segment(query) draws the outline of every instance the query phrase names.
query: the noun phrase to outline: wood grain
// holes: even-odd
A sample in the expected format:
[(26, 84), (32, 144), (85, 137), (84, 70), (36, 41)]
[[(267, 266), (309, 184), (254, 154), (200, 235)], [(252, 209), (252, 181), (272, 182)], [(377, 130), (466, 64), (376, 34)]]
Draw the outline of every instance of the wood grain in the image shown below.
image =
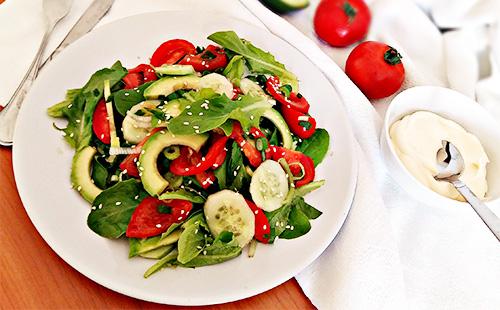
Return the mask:
[[(119, 294), (101, 286), (88, 279), (67, 264), (55, 254), (39, 235), (25, 212), (17, 192), (12, 169), (12, 157), (10, 149), (0, 148), (0, 309), (128, 309), (176, 309), (181, 307), (162, 305), (142, 301)], [(295, 279), (292, 279), (282, 285), (262, 294), (241, 301), (208, 307), (210, 309), (315, 309), (301, 290)]]

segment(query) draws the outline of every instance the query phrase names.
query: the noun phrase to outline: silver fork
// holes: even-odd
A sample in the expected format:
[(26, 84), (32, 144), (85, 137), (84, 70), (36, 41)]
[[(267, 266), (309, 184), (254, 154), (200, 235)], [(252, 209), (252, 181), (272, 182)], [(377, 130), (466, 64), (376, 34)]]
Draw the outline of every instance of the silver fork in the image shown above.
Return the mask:
[(458, 149), (449, 141), (442, 141), (444, 147), (438, 151), (437, 156), (438, 165), (437, 165), (439, 173), (435, 177), (436, 180), (450, 182), (460, 193), (471, 206), (486, 225), (500, 242), (500, 219), (475, 195), (464, 182), (460, 180), (460, 177), (465, 168), (464, 160)]
[(42, 55), (51, 34), (55, 26), (70, 10), (73, 0), (43, 0), (43, 9), (46, 25), (45, 32), (37, 52), (28, 70), (17, 88), (5, 107), (0, 113), (0, 145), (7, 146), (11, 146), (13, 141), (13, 134), (16, 121), (19, 110), (23, 102), (25, 96), (37, 74)]

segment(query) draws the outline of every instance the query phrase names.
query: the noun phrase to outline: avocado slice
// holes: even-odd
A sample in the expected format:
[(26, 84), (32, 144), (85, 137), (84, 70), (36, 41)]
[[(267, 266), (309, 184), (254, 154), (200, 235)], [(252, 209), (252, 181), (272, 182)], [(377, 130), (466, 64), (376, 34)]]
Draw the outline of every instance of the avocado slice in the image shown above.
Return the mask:
[(276, 126), (280, 133), (283, 143), (283, 147), (293, 150), (294, 148), (293, 143), (293, 139), (290, 131), (286, 122), (278, 111), (274, 109), (267, 109), (262, 116), (270, 121)]
[(92, 161), (96, 153), (96, 149), (90, 146), (86, 146), (86, 147), (77, 152), (73, 158), (72, 165), (71, 175), (71, 179), (72, 187), (77, 190), (84, 199), (91, 203), (92, 203), (97, 196), (103, 191), (94, 184), (91, 175), (91, 169)]
[(195, 75), (187, 75), (189, 76), (175, 77), (166, 77), (158, 80), (154, 82), (145, 90), (143, 94), (146, 99), (157, 99), (161, 96), (167, 96), (176, 91), (182, 89), (200, 89), (200, 78)]
[(156, 73), (157, 73), (165, 75), (171, 75), (182, 76), (186, 75), (195, 74), (196, 73), (192, 65), (169, 65), (165, 64), (163, 65), (155, 68)]
[(190, 147), (198, 152), (208, 138), (208, 134), (190, 135), (175, 135), (165, 130), (161, 130), (150, 137), (142, 148), (141, 154), (139, 158), (139, 163), (138, 168), (144, 188), (150, 195), (157, 196), (161, 194), (170, 183), (159, 173), (157, 165), (157, 160), (160, 153), (167, 147), (174, 145), (182, 145)]

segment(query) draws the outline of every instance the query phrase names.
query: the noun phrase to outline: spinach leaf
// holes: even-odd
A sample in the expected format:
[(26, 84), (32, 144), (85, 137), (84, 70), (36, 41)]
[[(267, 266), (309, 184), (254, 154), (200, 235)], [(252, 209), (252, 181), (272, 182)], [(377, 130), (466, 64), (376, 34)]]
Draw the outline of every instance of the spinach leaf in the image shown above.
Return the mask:
[(294, 91), (298, 91), (298, 81), (296, 76), (285, 68), (285, 66), (276, 60), (273, 55), (258, 48), (251, 44), (249, 41), (239, 38), (237, 34), (233, 31), (224, 31), (211, 34), (208, 38), (217, 43), (223, 47), (243, 56), (245, 59), (251, 72), (256, 73), (276, 75), (280, 78), (282, 84), (289, 84), (293, 87)]
[(140, 183), (134, 179), (130, 179), (126, 181), (120, 182), (99, 194), (94, 201), (92, 209), (87, 219), (87, 224), (90, 229), (99, 235), (108, 238), (118, 238), (124, 234), (126, 230), (133, 212), (137, 206), (147, 195)]
[(181, 264), (181, 266), (186, 267), (198, 267), (216, 264), (221, 263), (236, 257), (240, 255), (242, 250), (237, 241), (231, 232), (224, 231), (217, 237), (211, 245), (207, 245), (201, 253), (191, 260), (185, 264)]
[(288, 223), (285, 227), (285, 229), (279, 236), (279, 238), (286, 239), (293, 239), (301, 236), (305, 234), (310, 231), (311, 227), (309, 222), (309, 218), (302, 212), (300, 208), (296, 207), (293, 207), (290, 212), (288, 219)]
[(233, 57), (224, 70), (223, 73), (229, 80), (232, 83), (239, 87), (240, 85), (240, 81), (244, 73), (245, 67), (245, 60), (242, 56), (238, 55), (237, 55)]
[(276, 145), (274, 146), (280, 145), (279, 142), (278, 134), (278, 130), (279, 129), (275, 128), (270, 138), (269, 139), (269, 144), (272, 145)]
[(269, 222), (271, 229), (269, 243), (273, 243), (276, 238), (284, 231), (286, 226), (288, 222), (289, 215), (291, 210), (291, 205), (287, 204), (276, 210), (271, 212), (264, 212)]
[(136, 90), (130, 89), (123, 89), (118, 91), (113, 94), (113, 101), (116, 109), (122, 116), (126, 116), (127, 111), (135, 105), (145, 100), (143, 95), (144, 91), (148, 86), (152, 84), (152, 82), (147, 82), (140, 86)]
[(241, 150), (237, 143), (233, 142), (226, 172), (227, 174), (227, 180), (230, 180), (230, 186), (227, 186), (235, 191), (241, 191), (249, 188), (250, 179), (251, 179), (246, 170), (243, 161), (243, 155)]
[(303, 212), (303, 214), (308, 217), (307, 218), (311, 219), (315, 219), (322, 215), (322, 212), (305, 202), (305, 201), (302, 197), (296, 201), (296, 208)]
[(94, 159), (92, 169), (92, 180), (94, 180), (96, 186), (102, 189), (105, 189), (107, 184), (108, 176), (108, 172), (107, 168), (103, 165), (96, 159)]
[(167, 127), (173, 134), (184, 135), (189, 135), (207, 132), (223, 125), (229, 119), (233, 119), (240, 122), (244, 130), (249, 130), (251, 126), (258, 127), (260, 118), (266, 110), (273, 108), (263, 97), (254, 97), (250, 95), (241, 96), (237, 101), (232, 101), (224, 95), (220, 95), (215, 97), (204, 99), (197, 98), (178, 116), (171, 120)]
[(228, 153), (224, 161), (221, 165), (221, 166), (214, 170), (214, 172), (216, 179), (217, 179), (220, 190), (225, 189), (226, 189), (228, 185), (227, 180), (227, 171), (228, 163), (230, 159), (229, 153)]
[(142, 239), (138, 238), (129, 238), (129, 257), (133, 257), (159, 248), (165, 246), (173, 244), (179, 240), (181, 233), (180, 229), (175, 231), (175, 232), (167, 234), (166, 232), (161, 235)]
[(65, 100), (48, 108), (47, 112), (50, 117), (59, 118), (63, 118), (64, 116), (64, 110), (68, 105), (72, 103), (76, 96), (80, 93), (81, 89), (68, 89), (66, 93)]
[(205, 233), (200, 227), (200, 225), (194, 225), (188, 225), (183, 232), (182, 232), (178, 242), (178, 248), (179, 254), (177, 259), (181, 264), (185, 264), (193, 259), (201, 253), (205, 245), (205, 239), (204, 235)]
[(162, 258), (156, 263), (147, 270), (144, 274), (144, 278), (148, 278), (148, 277), (164, 268), (172, 265), (176, 260), (178, 255), (178, 251), (177, 250), (173, 250), (168, 254), (164, 257)]
[(104, 81), (109, 80), (111, 86), (115, 85), (127, 74), (127, 70), (122, 66), (120, 62), (116, 62), (111, 68), (105, 68), (95, 72), (85, 86), (77, 93), (76, 90), (70, 95), (74, 95), (73, 100), (66, 107), (62, 107), (62, 104), (49, 108), (52, 114), (61, 115), (69, 121), (66, 128), (61, 129), (65, 134), (65, 140), (73, 147), (79, 150), (86, 146), (90, 143), (92, 136), (92, 121), (93, 113), (98, 102), (103, 95)]
[(328, 151), (330, 138), (328, 132), (324, 129), (318, 127), (315, 132), (311, 137), (307, 139), (302, 141), (298, 146), (296, 150), (301, 152), (313, 159), (314, 165), (315, 167), (321, 163)]
[(161, 200), (176, 199), (180, 199), (187, 200), (194, 203), (200, 204), (204, 203), (205, 199), (204, 197), (191, 192), (184, 189), (180, 189), (162, 194), (159, 198)]

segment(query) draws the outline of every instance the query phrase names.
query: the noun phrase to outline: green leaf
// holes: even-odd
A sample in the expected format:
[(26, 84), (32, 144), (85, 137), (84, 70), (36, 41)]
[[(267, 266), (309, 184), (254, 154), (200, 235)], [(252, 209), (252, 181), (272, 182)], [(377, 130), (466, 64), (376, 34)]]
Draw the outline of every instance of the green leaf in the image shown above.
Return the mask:
[(325, 184), (325, 180), (320, 180), (318, 181), (314, 181), (295, 189), (295, 196), (303, 197), (304, 196), (309, 193), (317, 189), (318, 189)]
[(129, 89), (123, 89), (118, 91), (113, 94), (113, 101), (116, 109), (122, 116), (126, 116), (127, 111), (131, 109), (135, 105), (145, 100), (143, 95), (144, 91), (152, 82), (148, 82), (143, 84), (144, 85), (139, 86), (137, 90)]
[(48, 108), (47, 111), (48, 115), (55, 118), (60, 118), (64, 117), (64, 110), (68, 105), (72, 103), (76, 96), (80, 93), (81, 89), (70, 89), (66, 91), (66, 95), (65, 100)]
[(193, 259), (201, 253), (205, 245), (205, 238), (204, 236), (205, 232), (200, 227), (202, 226), (194, 224), (186, 226), (185, 230), (182, 232), (178, 242), (178, 248), (179, 254), (177, 259), (181, 264), (185, 264)]
[(314, 163), (315, 167), (320, 164), (326, 155), (328, 151), (330, 138), (328, 132), (324, 129), (318, 128), (315, 132), (311, 137), (307, 139), (302, 141), (298, 146), (296, 150), (299, 151), (312, 158)]
[(178, 190), (167, 192), (159, 196), (160, 201), (161, 200), (178, 199), (187, 200), (194, 203), (201, 204), (205, 202), (205, 198), (192, 192), (190, 192), (184, 189), (178, 189)]
[(130, 179), (126, 181), (120, 182), (99, 194), (94, 201), (92, 209), (87, 219), (87, 224), (90, 229), (99, 235), (108, 238), (118, 238), (124, 234), (126, 230), (133, 212), (137, 206), (144, 198), (148, 196), (139, 182), (134, 179)]
[(166, 267), (171, 266), (172, 266), (172, 263), (176, 261), (178, 255), (178, 251), (177, 250), (173, 250), (168, 254), (164, 257), (162, 258), (156, 263), (147, 270), (144, 274), (144, 278), (148, 278), (148, 277)]
[(108, 172), (107, 168), (103, 165), (96, 159), (94, 159), (92, 169), (92, 180), (94, 180), (96, 186), (102, 189), (105, 189), (107, 184), (108, 176)]
[(225, 132), (223, 133), (227, 136), (230, 136), (232, 134), (233, 126), (233, 121), (231, 120), (229, 120), (225, 122), (219, 127)]
[(240, 81), (244, 73), (245, 67), (245, 60), (242, 56), (238, 55), (233, 57), (224, 70), (223, 73), (228, 79), (230, 81), (234, 84), (239, 87), (240, 85)]
[(93, 113), (98, 102), (102, 98), (104, 85), (104, 80), (109, 80), (111, 86), (115, 85), (127, 74), (127, 70), (123, 67), (120, 62), (116, 62), (111, 68), (102, 69), (94, 73), (84, 87), (77, 93), (76, 90), (72, 94), (74, 97), (72, 102), (65, 107), (59, 106), (60, 111), (52, 111), (52, 113), (58, 114), (62, 114), (68, 121), (67, 127), (63, 129), (66, 141), (73, 147), (79, 150), (86, 146), (90, 143), (92, 136), (92, 121)]
[(311, 228), (311, 226), (309, 222), (309, 218), (302, 212), (300, 208), (296, 207), (293, 207), (290, 212), (288, 219), (288, 223), (285, 228), (285, 229), (279, 236), (279, 238), (286, 239), (293, 239), (301, 236), (309, 232)]
[(288, 218), (291, 210), (291, 205), (285, 205), (280, 208), (274, 211), (270, 212), (264, 212), (269, 222), (271, 229), (269, 243), (273, 243), (276, 238), (284, 231), (286, 226), (288, 222)]
[(305, 202), (303, 198), (300, 199), (299, 199), (296, 205), (296, 208), (300, 209), (303, 213), (305, 215), (310, 219), (316, 219), (323, 213), (312, 206)]
[(278, 130), (279, 129), (275, 128), (269, 140), (269, 143), (272, 145), (276, 145), (274, 146), (280, 145), (279, 142), (278, 134)]
[(218, 183), (220, 189), (226, 189), (228, 184), (227, 183), (227, 169), (228, 163), (230, 159), (230, 156), (226, 155), (226, 157), (224, 161), (221, 166), (214, 170), (214, 173)]
[(241, 191), (248, 188), (251, 179), (246, 170), (243, 161), (243, 155), (241, 150), (237, 143), (233, 142), (229, 159), (226, 172), (227, 174), (227, 179), (229, 184), (228, 188), (230, 188), (235, 191)]
[(296, 76), (285, 68), (285, 66), (276, 60), (273, 55), (258, 48), (251, 44), (249, 41), (239, 38), (237, 34), (233, 31), (223, 31), (212, 34), (207, 38), (222, 46), (244, 57), (251, 72), (265, 74), (269, 74), (278, 76), (283, 84), (290, 84), (295, 91), (298, 91), (298, 81)]
[(244, 130), (248, 130), (253, 126), (258, 127), (260, 119), (264, 112), (273, 107), (262, 97), (255, 97), (248, 95), (239, 97), (240, 100), (232, 101), (224, 95), (218, 95), (217, 97), (197, 99), (190, 104), (189, 110), (187, 106), (182, 113), (170, 121), (168, 128), (173, 134), (184, 135), (189, 135), (207, 132), (216, 128), (220, 127), (229, 119), (233, 119), (240, 122)]
[(185, 264), (181, 264), (181, 266), (186, 267), (198, 267), (217, 264), (221, 263), (234, 258), (240, 255), (242, 250), (237, 241), (234, 237), (232, 233), (228, 232), (221, 232), (211, 245), (207, 245), (201, 253), (191, 260)]

